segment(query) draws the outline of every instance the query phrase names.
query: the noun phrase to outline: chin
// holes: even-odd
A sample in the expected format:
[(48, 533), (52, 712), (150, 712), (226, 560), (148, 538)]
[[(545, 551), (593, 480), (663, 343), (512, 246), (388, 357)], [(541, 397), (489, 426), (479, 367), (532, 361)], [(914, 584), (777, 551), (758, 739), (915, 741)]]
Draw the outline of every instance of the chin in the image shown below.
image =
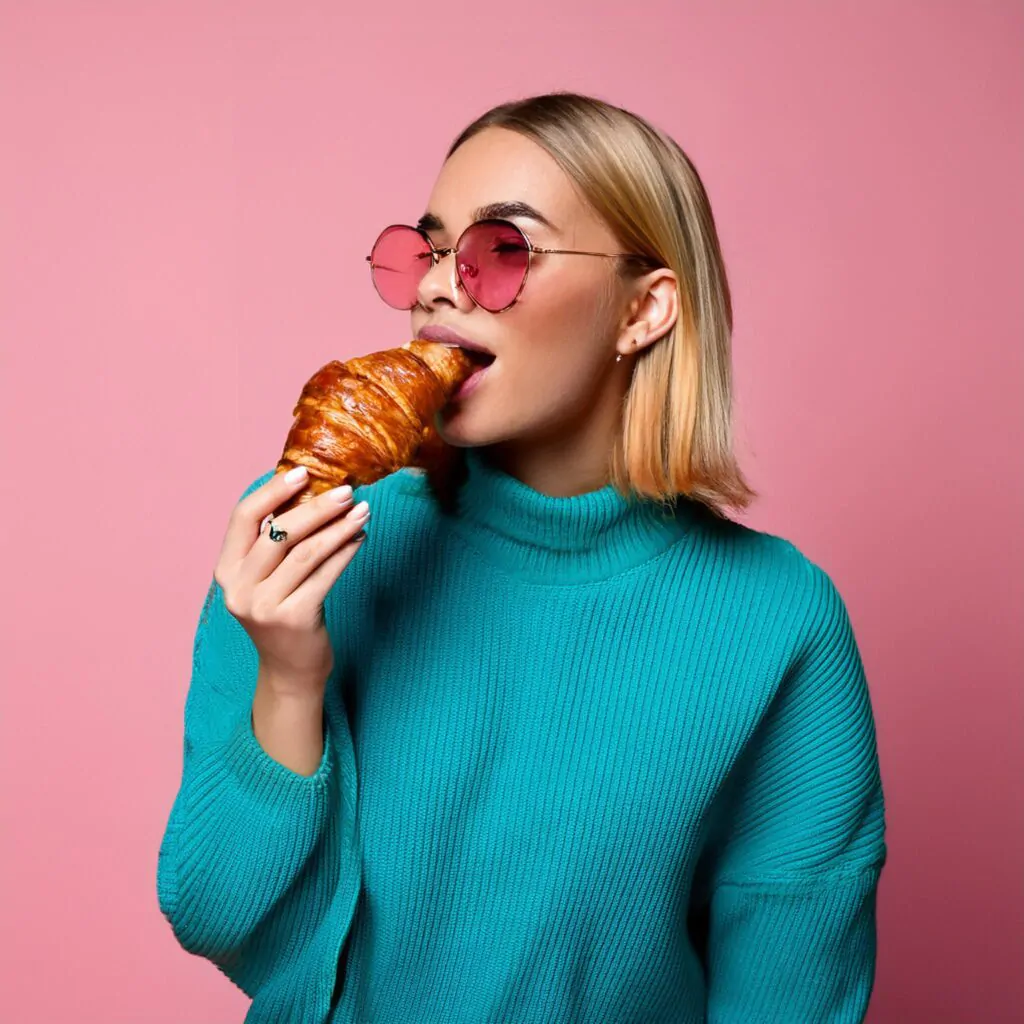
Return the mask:
[(487, 436), (471, 429), (466, 428), (460, 423), (453, 421), (448, 423), (442, 423), (438, 429), (439, 436), (449, 445), (458, 448), (472, 448), (484, 446), (493, 442)]
[(495, 429), (494, 425), (488, 425), (464, 408), (450, 406), (439, 414), (435, 422), (437, 432), (446, 443), (456, 448), (475, 448), (490, 445), (506, 439), (505, 434)]

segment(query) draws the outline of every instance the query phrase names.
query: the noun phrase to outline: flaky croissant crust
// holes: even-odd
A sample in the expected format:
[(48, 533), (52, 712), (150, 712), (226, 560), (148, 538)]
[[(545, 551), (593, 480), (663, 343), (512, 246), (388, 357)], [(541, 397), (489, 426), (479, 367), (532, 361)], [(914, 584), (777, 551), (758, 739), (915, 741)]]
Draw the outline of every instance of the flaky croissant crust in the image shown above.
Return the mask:
[(476, 368), (464, 350), (430, 341), (414, 340), (403, 346), (324, 365), (307, 381), (293, 410), (294, 420), (275, 471), (281, 473), (301, 464), (308, 469), (308, 484), (278, 511), (296, 506), (331, 488), (344, 484), (362, 486), (412, 464), (430, 470), (445, 460), (447, 447), (432, 426), (435, 416)]

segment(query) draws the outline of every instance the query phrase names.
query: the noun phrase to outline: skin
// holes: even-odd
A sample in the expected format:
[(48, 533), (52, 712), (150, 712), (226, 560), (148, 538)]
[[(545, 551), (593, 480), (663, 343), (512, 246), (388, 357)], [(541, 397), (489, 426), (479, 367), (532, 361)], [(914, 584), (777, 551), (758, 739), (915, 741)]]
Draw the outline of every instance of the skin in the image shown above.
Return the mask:
[[(458, 281), (453, 257), (442, 258), (423, 278), (411, 319), (414, 333), (427, 324), (441, 324), (495, 352), (497, 359), (471, 394), (446, 406), (437, 426), (444, 440), (458, 447), (488, 446), (487, 459), (537, 491), (553, 496), (570, 496), (597, 489), (607, 482), (608, 458), (621, 424), (621, 410), (637, 353), (669, 332), (678, 315), (678, 289), (673, 271), (663, 268), (629, 279), (616, 275), (614, 259), (577, 255), (536, 254), (523, 291), (515, 305), (497, 315), (476, 306)], [(501, 201), (522, 201), (539, 211), (554, 225), (553, 229), (527, 216), (509, 216), (537, 246), (608, 253), (625, 251), (612, 232), (580, 196), (569, 177), (543, 148), (520, 134), (490, 127), (465, 143), (444, 163), (429, 198), (426, 210), (445, 226), (428, 232), (437, 247), (453, 246), (480, 206)]]
[[(423, 279), (412, 315), (414, 333), (427, 323), (445, 325), (494, 352), (498, 357), (476, 389), (464, 399), (450, 402), (438, 424), (443, 437), (452, 445), (486, 447), (489, 460), (534, 489), (552, 496), (570, 496), (599, 488), (606, 482), (608, 457), (620, 424), (621, 408), (637, 353), (667, 334), (678, 316), (678, 293), (673, 272), (663, 268), (629, 280), (617, 277), (614, 260), (590, 256), (539, 254), (517, 304), (497, 315), (476, 306), (457, 282), (453, 258), (443, 258)], [(351, 488), (337, 488), (274, 518), (275, 528), (288, 532), (286, 541), (273, 542), (263, 520), (305, 484), (278, 474), (235, 505), (214, 573), (228, 610), (248, 632), (259, 654), (259, 669), (252, 707), (253, 734), (270, 756), (301, 775), (315, 773), (323, 755), (323, 694), (334, 655), (321, 610), (327, 593), (358, 552), (369, 513), (364, 504), (353, 509)], [(468, 141), (443, 165), (426, 209), (444, 225), (430, 234), (437, 246), (453, 245), (480, 206), (501, 201), (525, 201), (556, 226), (552, 228), (524, 216), (512, 217), (538, 246), (599, 252), (621, 252), (619, 241), (578, 195), (568, 177), (542, 148), (518, 134), (491, 128)]]

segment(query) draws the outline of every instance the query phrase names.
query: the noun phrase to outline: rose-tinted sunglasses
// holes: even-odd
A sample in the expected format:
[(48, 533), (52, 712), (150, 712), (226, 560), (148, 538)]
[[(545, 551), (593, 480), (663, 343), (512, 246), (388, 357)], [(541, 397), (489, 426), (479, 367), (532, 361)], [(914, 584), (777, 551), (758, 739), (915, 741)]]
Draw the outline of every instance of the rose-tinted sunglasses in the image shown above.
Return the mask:
[(436, 248), (425, 230), (402, 224), (387, 226), (378, 237), (367, 260), (370, 265), (372, 282), (382, 300), (394, 308), (408, 310), (418, 304), (418, 287), (425, 275), (442, 257), (455, 253), (458, 279), (471, 299), (485, 310), (495, 313), (504, 311), (516, 302), (523, 289), (535, 253), (574, 254), (604, 257), (622, 257), (653, 263), (650, 258), (638, 254), (622, 253), (604, 253), (536, 247), (518, 226), (508, 220), (491, 219), (474, 222), (462, 233), (454, 247)]

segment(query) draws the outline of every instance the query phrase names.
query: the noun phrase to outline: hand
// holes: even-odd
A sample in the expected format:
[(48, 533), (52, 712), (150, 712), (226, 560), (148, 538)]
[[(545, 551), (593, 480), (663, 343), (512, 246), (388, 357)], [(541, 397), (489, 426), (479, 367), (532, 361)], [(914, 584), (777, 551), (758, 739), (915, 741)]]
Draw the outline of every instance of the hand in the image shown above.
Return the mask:
[(333, 652), (323, 620), (323, 602), (329, 590), (354, 557), (366, 536), (362, 529), (370, 515), (365, 501), (354, 508), (351, 487), (335, 488), (272, 519), (274, 529), (287, 531), (286, 541), (271, 541), (269, 527), (260, 532), (263, 520), (306, 483), (305, 475), (289, 483), (284, 473), (279, 473), (239, 502), (232, 512), (213, 576), (224, 592), (225, 606), (247, 632), (259, 652), (261, 677), (278, 696), (321, 696), (333, 666)]

